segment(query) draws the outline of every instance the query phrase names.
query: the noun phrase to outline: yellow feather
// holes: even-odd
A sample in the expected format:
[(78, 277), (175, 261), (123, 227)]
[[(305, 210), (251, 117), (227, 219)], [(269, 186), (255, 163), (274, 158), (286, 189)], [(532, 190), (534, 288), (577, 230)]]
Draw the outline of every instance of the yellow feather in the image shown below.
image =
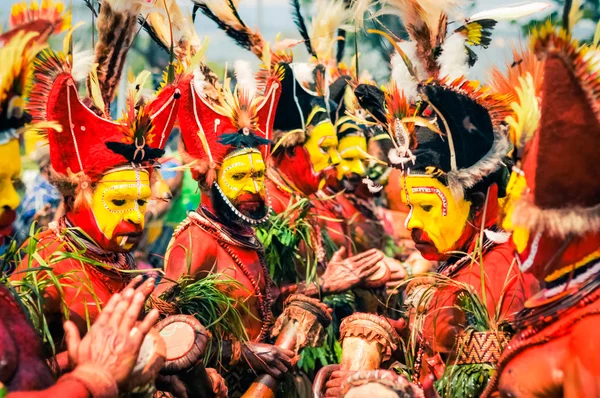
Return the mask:
[(598, 23), (599, 24), (597, 24), (593, 40), (593, 46), (597, 48), (599, 43), (600, 43), (600, 19)]
[(72, 55), (73, 51), (73, 47), (72, 38), (73, 33), (76, 29), (85, 24), (85, 21), (81, 21), (69, 29), (65, 36), (63, 40), (63, 53), (67, 55), (67, 60), (72, 67), (73, 64)]
[(573, 0), (572, 3), (571, 8), (570, 8), (568, 17), (569, 23), (569, 29), (572, 30), (573, 28), (581, 18), (583, 16), (583, 12), (580, 8), (581, 4), (579, 0)]
[(103, 111), (105, 110), (105, 105), (102, 97), (102, 93), (100, 87), (97, 72), (98, 63), (92, 64), (92, 68), (89, 74), (90, 76), (89, 82), (90, 90), (90, 96), (95, 106), (99, 109)]

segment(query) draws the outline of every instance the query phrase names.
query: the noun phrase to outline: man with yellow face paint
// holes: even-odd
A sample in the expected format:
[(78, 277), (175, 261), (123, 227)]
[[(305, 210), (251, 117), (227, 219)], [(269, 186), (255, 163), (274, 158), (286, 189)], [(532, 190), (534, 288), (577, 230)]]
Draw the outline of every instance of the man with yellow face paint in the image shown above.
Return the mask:
[[(499, 126), (507, 109), (500, 99), (480, 91), (469, 80), (447, 85), (434, 82), (420, 87), (420, 98), (429, 105), (423, 116), (437, 120), (436, 126), (417, 126), (402, 121), (402, 100), (406, 101), (394, 86), (379, 97), (387, 100), (380, 107), (396, 117), (388, 119), (387, 128), (395, 142), (394, 153), (389, 155), (392, 165), (402, 170), (402, 200), (411, 210), (405, 222), (418, 249), (426, 259), (440, 262), (437, 272), (456, 281), (470, 285), (480, 295), (485, 294), (487, 308), (492, 317), (499, 310), (500, 319), (508, 319), (521, 309), (525, 300), (538, 285), (531, 278), (526, 281), (513, 265), (510, 246), (497, 226), (498, 195), (503, 196), (507, 173), (504, 159), (509, 149), (508, 141)], [(456, 305), (457, 293), (455, 287), (439, 287), (431, 300), (424, 307), (419, 298), (424, 289), (416, 288), (409, 289), (407, 301), (414, 317), (422, 314), (424, 321), (422, 328), (414, 333), (421, 334), (419, 365), (416, 376), (422, 381), (433, 372), (440, 378), (446, 358), (455, 356), (456, 340), (467, 323), (465, 315)]]
[[(187, 217), (176, 229), (165, 256), (165, 282), (158, 286), (154, 294), (154, 303), (169, 299), (171, 292), (176, 292), (177, 285), (172, 282), (184, 277), (198, 281), (215, 274), (224, 282), (218, 286), (229, 297), (233, 299), (242, 319), (248, 341), (241, 343), (242, 336), (226, 336), (218, 350), (224, 354), (218, 360), (230, 365), (223, 374), (233, 396), (241, 395), (254, 379), (256, 371), (280, 378), (292, 365), (293, 352), (266, 343), (271, 329), (272, 307), (277, 290), (271, 279), (262, 254), (263, 248), (252, 227), (264, 222), (270, 215), (270, 198), (265, 188), (266, 158), (270, 141), (275, 108), (280, 94), (281, 86), (278, 69), (263, 71), (267, 76), (264, 93), (258, 94), (255, 86), (239, 85), (232, 89), (228, 80), (221, 86), (208, 66), (201, 64), (181, 81), (182, 103), (178, 114), (185, 151), (184, 160), (192, 165), (192, 175), (202, 191), (200, 206)], [(236, 73), (248, 73), (249, 64), (236, 64)], [(196, 83), (201, 75), (201, 81), (210, 82), (202, 85)], [(232, 330), (241, 326), (232, 324)]]
[[(79, 98), (76, 82), (71, 74), (71, 63), (65, 54), (48, 49), (40, 53), (35, 62), (32, 91), (27, 109), (33, 120), (46, 134), (50, 151), (51, 179), (64, 197), (65, 215), (23, 246), (36, 243), (36, 258), (25, 257), (11, 278), (18, 281), (35, 272), (39, 281), (51, 278), (45, 271), (34, 271), (41, 264), (50, 268), (61, 284), (60, 288), (51, 283), (45, 291), (44, 309), (57, 342), (62, 340), (61, 320), (65, 314), (63, 304), (68, 310), (68, 315), (83, 335), (111, 296), (125, 287), (130, 280), (136, 267), (131, 250), (136, 247), (144, 227), (146, 204), (152, 197), (152, 185), (155, 159), (161, 156), (176, 117), (179, 93), (175, 85), (168, 82), (158, 95), (150, 101), (140, 101), (128, 108), (124, 120), (112, 121), (97, 95), (92, 100)], [(114, 35), (100, 35), (96, 54), (100, 71), (110, 69), (111, 56), (105, 56), (106, 49), (118, 52), (114, 55), (122, 62), (135, 31), (137, 6), (132, 3), (113, 14), (110, 2), (104, 2), (99, 18), (99, 30), (104, 33), (116, 21), (130, 16), (132, 22)], [(112, 100), (112, 91), (119, 80), (117, 75), (114, 80), (108, 77), (99, 77), (99, 83), (90, 82), (93, 91), (98, 90), (108, 101)], [(134, 89), (128, 93), (128, 103), (134, 104), (138, 96)], [(55, 252), (67, 252), (64, 258), (56, 260)], [(105, 41), (111, 38), (125, 45), (121, 46)], [(86, 104), (93, 104), (94, 112)]]

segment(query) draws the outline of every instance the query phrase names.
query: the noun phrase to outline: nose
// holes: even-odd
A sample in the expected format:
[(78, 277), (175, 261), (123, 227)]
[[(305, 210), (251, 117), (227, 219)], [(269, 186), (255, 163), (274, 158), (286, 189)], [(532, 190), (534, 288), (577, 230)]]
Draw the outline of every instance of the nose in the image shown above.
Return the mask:
[(336, 166), (340, 163), (341, 159), (341, 158), (337, 150), (338, 149), (332, 149), (330, 153), (330, 162), (332, 166)]
[(250, 183), (245, 184), (245, 185), (241, 191), (249, 192), (250, 193), (254, 194), (258, 194), (260, 190), (260, 183), (256, 178), (252, 178), (252, 182)]
[(19, 196), (13, 185), (11, 181), (0, 181), (0, 212), (4, 212), (4, 210), (15, 210), (19, 206), (20, 200)]
[(138, 225), (142, 225), (143, 224), (144, 216), (140, 210), (140, 209), (136, 207), (136, 208), (126, 213), (124, 217), (124, 220), (130, 223)]
[(405, 224), (406, 228), (411, 231), (414, 230), (418, 230), (416, 229), (422, 230), (424, 226), (422, 222), (418, 219), (414, 217), (411, 210), (408, 215), (406, 219)]

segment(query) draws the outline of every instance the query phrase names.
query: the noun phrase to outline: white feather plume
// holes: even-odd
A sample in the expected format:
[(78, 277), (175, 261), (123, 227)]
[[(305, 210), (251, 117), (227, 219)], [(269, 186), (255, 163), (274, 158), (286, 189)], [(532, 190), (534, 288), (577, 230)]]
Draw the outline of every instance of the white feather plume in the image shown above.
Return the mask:
[[(417, 97), (417, 92), (418, 82), (411, 74), (401, 56), (396, 51), (391, 58), (391, 68), (392, 66), (391, 76), (399, 90), (403, 91), (408, 100), (411, 100)], [(416, 46), (414, 42), (409, 41), (398, 43), (398, 44), (401, 49), (413, 63), (413, 66), (418, 64), (416, 54)], [(417, 65), (417, 77), (419, 77), (419, 66)]]
[(484, 229), (484, 232), (487, 238), (493, 242), (497, 244), (502, 244), (507, 243), (510, 238), (511, 234), (507, 232), (500, 231), (500, 232), (493, 231), (489, 229)]
[(442, 53), (437, 60), (440, 67), (439, 77), (442, 78), (447, 77), (452, 80), (468, 75), (468, 55), (465, 48), (466, 37), (459, 33), (454, 33), (446, 39), (442, 46)]
[(81, 50), (75, 49), (73, 53), (73, 65), (71, 73), (75, 81), (79, 82), (87, 78), (91, 70), (94, 63), (94, 58), (95, 56), (93, 50), (90, 49), (86, 50)]
[(301, 83), (314, 83), (314, 76), (313, 72), (315, 66), (307, 63), (295, 63), (291, 65), (293, 70), (296, 80)]
[(208, 84), (203, 73), (202, 72), (199, 68), (196, 68), (193, 72), (193, 83), (194, 89), (199, 96), (204, 97), (206, 96), (205, 92), (205, 88)]
[(234, 63), (234, 71), (237, 82), (238, 88), (244, 90), (249, 96), (251, 99), (256, 94), (257, 88), (257, 82), (251, 66), (249, 62), (244, 60), (236, 60)]
[(552, 5), (545, 2), (537, 2), (534, 1), (530, 2), (523, 2), (512, 4), (502, 7), (484, 11), (475, 14), (468, 18), (469, 21), (475, 21), (483, 19), (492, 19), (497, 21), (506, 20), (515, 20), (550, 8)]
[(379, 184), (376, 184), (374, 181), (367, 177), (366, 177), (361, 181), (366, 185), (367, 185), (368, 190), (372, 193), (376, 193), (380, 192), (383, 188), (383, 186)]

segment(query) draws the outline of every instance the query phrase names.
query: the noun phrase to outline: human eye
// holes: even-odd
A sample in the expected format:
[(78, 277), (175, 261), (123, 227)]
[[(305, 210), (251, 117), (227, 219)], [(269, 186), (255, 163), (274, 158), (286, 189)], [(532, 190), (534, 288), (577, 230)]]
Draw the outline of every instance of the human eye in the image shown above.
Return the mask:
[(422, 210), (426, 212), (430, 212), (432, 210), (433, 206), (428, 204), (421, 204), (420, 206)]
[(232, 178), (237, 181), (238, 181), (242, 180), (245, 176), (245, 174), (243, 173), (236, 173), (232, 175)]
[(123, 206), (126, 202), (126, 200), (122, 199), (112, 199), (111, 201), (114, 205), (118, 207)]
[(141, 206), (145, 206), (147, 202), (147, 201), (142, 199), (138, 199), (137, 202), (138, 205)]

